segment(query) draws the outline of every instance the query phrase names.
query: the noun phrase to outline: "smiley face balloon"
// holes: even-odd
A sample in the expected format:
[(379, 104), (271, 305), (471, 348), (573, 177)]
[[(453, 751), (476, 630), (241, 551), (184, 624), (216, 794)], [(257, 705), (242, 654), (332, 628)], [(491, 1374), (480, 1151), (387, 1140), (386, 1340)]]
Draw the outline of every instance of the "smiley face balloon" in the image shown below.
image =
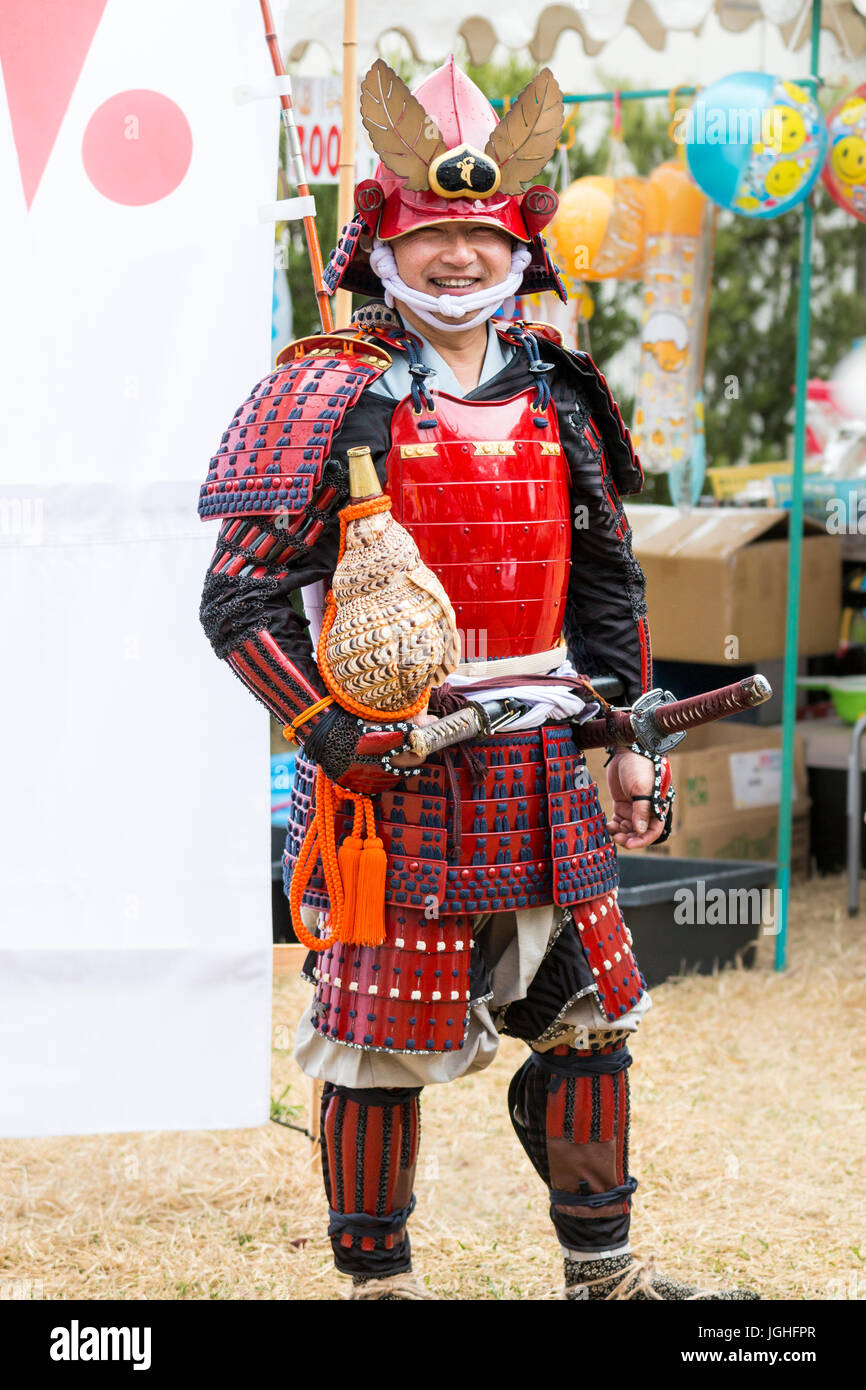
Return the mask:
[(822, 175), (825, 186), (836, 203), (861, 221), (866, 222), (866, 83), (837, 103), (828, 117), (829, 153)]
[(794, 207), (809, 194), (820, 172), (827, 146), (827, 129), (820, 109), (806, 88), (787, 80), (762, 73), (746, 72), (731, 75), (700, 91), (684, 123), (687, 165), (698, 186), (715, 202), (742, 215), (759, 218), (774, 218)]

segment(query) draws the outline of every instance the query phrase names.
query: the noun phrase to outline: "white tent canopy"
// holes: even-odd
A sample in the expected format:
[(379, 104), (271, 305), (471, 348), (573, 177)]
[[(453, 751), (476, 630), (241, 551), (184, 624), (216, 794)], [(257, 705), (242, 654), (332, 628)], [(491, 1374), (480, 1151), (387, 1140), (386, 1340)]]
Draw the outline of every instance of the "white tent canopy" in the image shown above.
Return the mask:
[[(549, 4), (542, 0), (524, 0), (519, 4), (502, 5), (496, 14), (473, 14), (470, 0), (442, 0), (406, 13), (391, 0), (364, 0), (359, 17), (358, 66), (372, 63), (386, 34), (402, 36), (418, 61), (437, 61), (446, 57), (458, 35), (465, 40), (472, 62), (485, 63), (499, 43), (511, 50), (527, 49), (538, 63), (549, 62), (564, 31), (576, 31), (588, 56), (597, 54), (628, 27), (633, 28), (652, 49), (664, 50), (668, 32), (698, 33), (712, 12), (727, 30), (742, 31), (763, 20), (777, 26), (786, 44), (795, 52), (809, 42), (811, 0), (582, 0), (582, 4)], [(290, 61), (300, 61), (311, 43), (323, 44), (338, 67), (340, 63), (344, 0), (321, 0), (300, 14), (298, 5), (284, 4), (280, 28)], [(855, 59), (866, 52), (866, 0), (823, 0), (822, 28), (835, 36), (843, 54)]]

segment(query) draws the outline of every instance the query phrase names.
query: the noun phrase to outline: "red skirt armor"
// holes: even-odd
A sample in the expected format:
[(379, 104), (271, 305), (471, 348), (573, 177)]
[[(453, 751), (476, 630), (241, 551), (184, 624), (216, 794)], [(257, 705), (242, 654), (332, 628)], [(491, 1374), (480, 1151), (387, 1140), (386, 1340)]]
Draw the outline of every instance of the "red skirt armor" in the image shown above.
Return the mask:
[[(338, 943), (317, 957), (311, 975), (318, 988), (313, 1023), (323, 1035), (350, 1046), (406, 1052), (443, 1052), (463, 1047), (468, 1019), (473, 919), (479, 914), (555, 904), (572, 909), (567, 929), (577, 932), (606, 1017), (612, 1022), (633, 1007), (645, 989), (616, 900), (617, 864), (597, 795), (566, 724), (520, 733), (501, 733), (471, 746), (487, 765), (484, 781), (475, 787), (461, 766), (453, 768), (453, 778), (441, 753), (429, 761), (422, 776), (376, 797), (376, 820), (388, 857), (385, 911), (386, 942), (375, 948)], [(313, 805), (315, 767), (298, 755), (284, 867), (288, 884)], [(321, 872), (312, 877), (303, 901), (310, 907), (328, 909)], [(336, 828), (338, 841), (351, 829), (350, 804)]]
[(569, 579), (571, 530), (568, 469), (560, 444), (556, 413), (552, 408), (543, 414), (532, 409), (533, 389), (500, 402), (473, 402), (437, 392), (435, 413), (415, 414), (408, 396), (394, 410), (385, 488), (392, 500), (392, 515), (413, 535), (424, 563), (436, 573), (452, 601), (462, 639), (463, 659), (472, 661), (521, 656), (553, 649), (560, 639)]

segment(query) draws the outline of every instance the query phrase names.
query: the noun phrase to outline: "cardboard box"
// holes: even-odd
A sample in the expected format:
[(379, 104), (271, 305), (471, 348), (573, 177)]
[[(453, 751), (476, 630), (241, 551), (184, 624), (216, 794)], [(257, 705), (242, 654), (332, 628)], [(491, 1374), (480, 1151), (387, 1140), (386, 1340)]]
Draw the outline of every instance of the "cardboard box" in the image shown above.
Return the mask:
[[(652, 852), (675, 857), (725, 860), (750, 860), (775, 861), (777, 856), (778, 810), (769, 813), (749, 812), (675, 831), (666, 843)], [(796, 811), (792, 822), (791, 865), (792, 881), (801, 881), (808, 877), (810, 832), (808, 802), (805, 807)]]
[[(782, 736), (781, 726), (763, 727), (719, 722), (693, 730), (670, 758), (676, 792), (673, 832), (665, 844), (653, 849), (652, 853), (677, 857), (732, 860), (776, 860)], [(804, 878), (809, 864), (809, 803), (803, 739), (796, 733), (793, 788), (794, 829), (792, 839), (792, 874)], [(604, 750), (591, 750), (586, 756), (590, 775), (598, 782), (601, 804), (608, 817), (612, 809), (603, 765), (607, 756)]]
[[(646, 576), (650, 629), (654, 654), (663, 660), (756, 663), (784, 656), (786, 618), (789, 512), (778, 509), (714, 508), (682, 515), (673, 507), (637, 504), (628, 509), (635, 554)], [(804, 520), (799, 650), (801, 656), (836, 651), (841, 613), (841, 548), (838, 536), (830, 536), (817, 522)]]

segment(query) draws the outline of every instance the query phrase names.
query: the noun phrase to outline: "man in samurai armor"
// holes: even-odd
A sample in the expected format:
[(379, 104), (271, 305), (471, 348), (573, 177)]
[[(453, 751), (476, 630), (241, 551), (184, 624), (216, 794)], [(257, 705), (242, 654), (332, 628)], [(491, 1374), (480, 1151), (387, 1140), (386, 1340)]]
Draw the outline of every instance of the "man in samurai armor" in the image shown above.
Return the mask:
[[(668, 760), (623, 747), (612, 753), (606, 773), (615, 811), (608, 826), (572, 732), (600, 708), (591, 679), (614, 676), (629, 704), (653, 684), (643, 576), (633, 556), (621, 496), (641, 490), (642, 471), (605, 380), (587, 354), (566, 350), (555, 330), (514, 319), (515, 297), (551, 290), (566, 298), (540, 232), (556, 212), (557, 195), (531, 181), (553, 154), (564, 118), (561, 94), (549, 69), (538, 74), (499, 122), (487, 99), (451, 59), (411, 92), (381, 59), (362, 83), (362, 117), (382, 163), (356, 190), (355, 211), (326, 267), (325, 284), (367, 297), (344, 329), (291, 343), (237, 411), (223, 436), (201, 491), (200, 515), (222, 523), (202, 596), (201, 621), (214, 648), (299, 745), (285, 859), (285, 879), (297, 935), (312, 948), (304, 971), (316, 994), (299, 1027), (295, 1054), (305, 1074), (322, 1082), (322, 1156), (335, 1267), (352, 1278), (351, 1298), (430, 1298), (411, 1271), (409, 1234), (422, 1088), (478, 1072), (492, 1063), (501, 1033), (525, 1041), (529, 1054), (508, 1089), (508, 1111), (517, 1136), (549, 1193), (550, 1215), (564, 1261), (567, 1299), (754, 1298), (748, 1291), (700, 1292), (634, 1259), (629, 1242), (630, 1203), (638, 1181), (628, 1172), (630, 1042), (650, 1002), (617, 901), (617, 847), (642, 850), (663, 835), (672, 797)], [(421, 724), (467, 701), (517, 697), (523, 713), (498, 731), (420, 760), (408, 747), (409, 721), (382, 723), (335, 699), (313, 651), (342, 540), (338, 513), (348, 502), (348, 450), (368, 445), (382, 491), (452, 603), (461, 638), (461, 664), (414, 720)], [(365, 802), (384, 881), (383, 929), (375, 942), (328, 935), (335, 878)], [(302, 850), (319, 806), (325, 829), (316, 862)]]

